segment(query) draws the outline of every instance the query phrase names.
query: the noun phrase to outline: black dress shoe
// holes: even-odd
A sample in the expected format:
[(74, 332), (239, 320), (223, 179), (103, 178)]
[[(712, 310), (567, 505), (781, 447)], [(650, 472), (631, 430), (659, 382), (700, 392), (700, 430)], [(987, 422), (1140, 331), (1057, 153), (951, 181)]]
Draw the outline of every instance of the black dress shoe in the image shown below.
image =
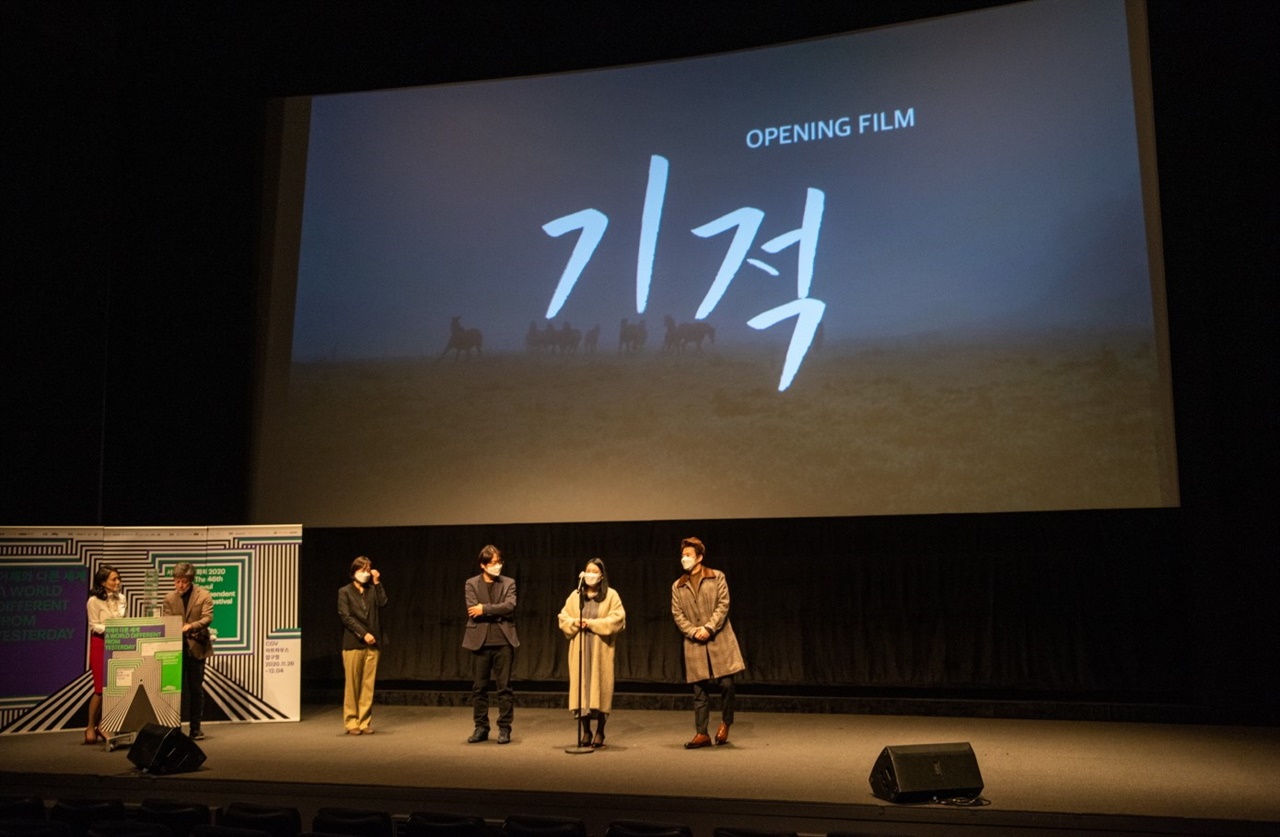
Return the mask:
[(511, 733), (510, 729), (504, 728), (500, 728), (497, 740), (497, 744), (506, 744), (511, 742)]
[(473, 732), (471, 736), (467, 739), (467, 743), (477, 743), (482, 742), (488, 739), (489, 730), (485, 728), (477, 727)]

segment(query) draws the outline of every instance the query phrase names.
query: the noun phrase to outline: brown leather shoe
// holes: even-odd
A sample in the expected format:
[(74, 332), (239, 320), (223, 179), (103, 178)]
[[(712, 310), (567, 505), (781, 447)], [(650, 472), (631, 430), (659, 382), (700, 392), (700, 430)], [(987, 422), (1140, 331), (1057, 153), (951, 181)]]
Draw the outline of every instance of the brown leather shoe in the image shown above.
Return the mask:
[(684, 744), (684, 749), (695, 749), (707, 747), (711, 745), (711, 739), (706, 733), (698, 733), (689, 741)]
[(722, 722), (719, 727), (714, 739), (716, 745), (722, 745), (727, 743), (729, 735), (729, 724)]

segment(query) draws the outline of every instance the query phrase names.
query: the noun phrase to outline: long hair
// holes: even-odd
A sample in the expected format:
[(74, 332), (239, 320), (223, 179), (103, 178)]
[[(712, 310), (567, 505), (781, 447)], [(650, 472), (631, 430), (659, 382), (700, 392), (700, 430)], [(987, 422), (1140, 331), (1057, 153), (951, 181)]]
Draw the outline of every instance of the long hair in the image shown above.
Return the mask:
[(591, 559), (587, 562), (587, 566), (595, 565), (598, 566), (601, 577), (597, 590), (597, 596), (596, 601), (603, 601), (607, 594), (609, 588), (607, 571), (605, 564), (601, 558), (596, 557)]
[(112, 573), (119, 571), (114, 567), (107, 564), (101, 564), (94, 574), (93, 583), (91, 590), (91, 596), (104, 600), (108, 599), (108, 592), (105, 587), (105, 583)]

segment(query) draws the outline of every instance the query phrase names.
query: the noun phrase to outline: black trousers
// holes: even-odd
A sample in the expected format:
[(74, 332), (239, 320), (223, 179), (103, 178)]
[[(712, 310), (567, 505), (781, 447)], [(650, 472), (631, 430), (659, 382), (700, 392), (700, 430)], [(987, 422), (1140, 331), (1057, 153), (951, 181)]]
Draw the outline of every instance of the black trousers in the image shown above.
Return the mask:
[(696, 732), (707, 735), (710, 711), (708, 688), (719, 686), (722, 698), (722, 721), (729, 726), (734, 722), (735, 688), (733, 675), (726, 675), (722, 677), (693, 682), (695, 721)]
[(187, 703), (189, 725), (191, 730), (198, 730), (201, 726), (205, 697), (203, 686), (205, 674), (206, 660), (193, 657), (184, 648), (183, 659), (183, 694)]
[(490, 729), (488, 683), (492, 678), (497, 690), (498, 713), (497, 724), (500, 729), (511, 729), (514, 712), (514, 693), (510, 686), (514, 649), (509, 645), (485, 646), (472, 653), (473, 686), (472, 695), (473, 714), (475, 726), (486, 730)]

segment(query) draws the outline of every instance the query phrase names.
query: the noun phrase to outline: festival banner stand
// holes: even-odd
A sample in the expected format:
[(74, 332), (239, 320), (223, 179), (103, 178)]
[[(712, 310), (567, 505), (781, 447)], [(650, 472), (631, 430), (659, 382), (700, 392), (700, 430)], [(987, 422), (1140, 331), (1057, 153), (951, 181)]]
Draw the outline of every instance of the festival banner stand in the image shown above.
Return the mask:
[(206, 723), (300, 721), (301, 632), (298, 623), (298, 555), (303, 527), (289, 524), (227, 527), (0, 527), (0, 736), (83, 729), (93, 691), (86, 603), (94, 572), (107, 564), (119, 572), (126, 601), (126, 618), (108, 621), (104, 644), (107, 650), (101, 727), (111, 747), (122, 745), (148, 722), (177, 727), (181, 721), (182, 643), (180, 617), (161, 617), (163, 598), (172, 588), (172, 569), (184, 561), (195, 565), (196, 584), (209, 590), (214, 602), (213, 625), (214, 651), (205, 668)]
[(105, 680), (103, 692), (103, 716), (100, 728), (107, 739), (106, 750), (132, 744), (138, 731), (150, 722), (173, 728), (180, 725), (182, 678), (182, 649), (181, 616), (112, 619), (105, 622)]

